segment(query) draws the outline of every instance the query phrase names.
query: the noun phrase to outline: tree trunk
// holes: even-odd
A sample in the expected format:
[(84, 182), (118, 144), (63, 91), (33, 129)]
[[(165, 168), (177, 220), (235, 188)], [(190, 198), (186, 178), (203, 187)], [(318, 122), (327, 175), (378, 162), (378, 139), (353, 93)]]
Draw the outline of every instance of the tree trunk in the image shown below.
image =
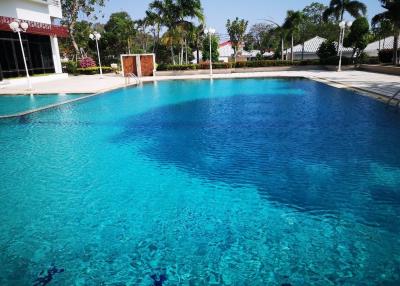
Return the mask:
[(302, 53), (301, 60), (304, 60), (304, 40), (302, 43)]
[(284, 40), (282, 35), (281, 42), (281, 59), (283, 62), (284, 58)]
[(398, 58), (398, 49), (399, 31), (395, 31), (394, 37), (393, 50), (393, 64), (396, 65), (399, 63)]
[(293, 64), (294, 58), (294, 53), (293, 49), (294, 45), (294, 37), (292, 32), (291, 39), (291, 61)]
[(187, 39), (185, 39), (185, 44), (186, 52), (185, 50), (186, 58), (186, 64), (188, 64), (188, 50)]
[(200, 62), (200, 58), (198, 57), (200, 57), (199, 50), (199, 44), (197, 40), (196, 45), (196, 50), (197, 60), (197, 64), (201, 63)]
[(173, 65), (175, 65), (176, 64), (174, 54), (173, 46), (171, 43), (170, 48), (171, 56)]
[(77, 19), (79, 7), (79, 3), (77, 2), (80, 0), (74, 0), (72, 6), (70, 20), (68, 24), (68, 28), (71, 40), (76, 53), (76, 55), (77, 57), (80, 53), (79, 47), (75, 39), (74, 33), (74, 29)]

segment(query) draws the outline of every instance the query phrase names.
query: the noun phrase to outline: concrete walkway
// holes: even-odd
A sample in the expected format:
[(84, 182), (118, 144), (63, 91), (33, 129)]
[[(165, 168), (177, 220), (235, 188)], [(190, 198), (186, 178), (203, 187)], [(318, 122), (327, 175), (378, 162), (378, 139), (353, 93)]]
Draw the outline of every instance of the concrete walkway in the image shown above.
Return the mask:
[[(358, 90), (378, 98), (386, 98), (391, 96), (398, 90), (400, 90), (400, 77), (398, 76), (358, 71), (348, 71), (338, 72), (316, 70), (312, 71), (281, 71), (245, 73), (216, 74), (212, 77), (216, 79), (223, 78), (237, 78), (260, 77), (303, 77), (323, 82), (339, 88), (348, 88)], [(32, 91), (28, 91), (24, 85), (0, 88), (0, 94), (31, 94), (78, 93), (98, 93), (117, 88), (126, 86), (125, 80), (121, 75), (107, 74), (101, 79), (99, 75), (85, 76), (70, 76), (66, 79), (49, 81), (34, 85)], [(164, 80), (187, 79), (210, 79), (209, 75), (201, 75), (158, 76), (152, 77), (146, 77), (142, 78), (142, 82), (148, 82)], [(134, 80), (131, 80), (131, 84), (135, 84)]]

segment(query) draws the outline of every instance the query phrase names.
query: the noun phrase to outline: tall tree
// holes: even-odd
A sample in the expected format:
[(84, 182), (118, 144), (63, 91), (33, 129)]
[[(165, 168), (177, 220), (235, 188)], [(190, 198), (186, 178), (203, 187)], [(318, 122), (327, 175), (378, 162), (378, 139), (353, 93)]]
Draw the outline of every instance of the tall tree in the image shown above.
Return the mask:
[(235, 20), (231, 21), (232, 20), (228, 19), (226, 25), (227, 31), (229, 35), (232, 46), (234, 50), (234, 58), (236, 63), (237, 52), (240, 47), (240, 46), (244, 44), (244, 38), (248, 25), (248, 21), (236, 17)]
[(107, 40), (107, 47), (115, 53), (130, 53), (132, 48), (133, 38), (136, 33), (134, 22), (131, 18), (127, 12), (117, 12), (112, 14), (104, 27), (104, 33), (103, 37), (106, 42)]
[(78, 18), (79, 13), (82, 13), (88, 16), (92, 15), (95, 10), (97, 6), (104, 6), (106, 0), (61, 0), (61, 4), (63, 13), (63, 22), (67, 25), (72, 44), (74, 48), (77, 55), (80, 54), (79, 46), (75, 38), (75, 28)]
[(372, 24), (375, 25), (378, 23), (382, 23), (383, 21), (388, 20), (392, 23), (393, 27), (394, 42), (393, 45), (393, 64), (399, 64), (398, 49), (398, 45), (400, 30), (400, 0), (380, 0), (382, 7), (387, 10), (383, 12), (374, 16), (372, 20)]
[(187, 48), (188, 27), (194, 24), (190, 21), (196, 20), (203, 24), (204, 20), (204, 15), (200, 0), (155, 0), (149, 4), (149, 12), (155, 13), (159, 15), (162, 24), (167, 30), (163, 37), (163, 42), (170, 45), (171, 56), (173, 64), (175, 64), (174, 47), (176, 45), (180, 46), (180, 60), (182, 63), (184, 44)]
[(304, 21), (305, 17), (301, 11), (297, 11), (289, 10), (288, 12), (287, 10), (287, 15), (285, 21), (283, 25), (283, 28), (288, 31), (291, 36), (291, 61), (293, 62), (294, 58), (294, 54), (293, 50), (294, 44), (294, 35), (299, 33), (300, 31), (300, 27)]
[(324, 11), (323, 15), (323, 19), (326, 21), (328, 20), (330, 16), (334, 16), (337, 21), (343, 21), (345, 12), (348, 12), (352, 17), (357, 18), (361, 16), (365, 16), (367, 11), (367, 8), (365, 4), (359, 1), (355, 0), (331, 0), (328, 8)]
[(368, 20), (364, 17), (360, 17), (355, 20), (350, 29), (350, 32), (344, 40), (344, 46), (351, 47), (353, 48), (353, 58), (355, 54), (357, 59), (357, 60), (361, 57), (362, 53), (368, 44), (370, 39), (370, 33)]

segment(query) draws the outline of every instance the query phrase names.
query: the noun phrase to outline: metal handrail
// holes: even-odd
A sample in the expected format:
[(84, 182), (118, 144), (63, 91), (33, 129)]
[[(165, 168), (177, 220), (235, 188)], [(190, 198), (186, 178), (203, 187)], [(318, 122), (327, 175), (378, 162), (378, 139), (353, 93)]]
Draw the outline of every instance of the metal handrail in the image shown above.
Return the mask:
[(139, 77), (133, 73), (128, 73), (127, 75), (126, 73), (126, 78), (128, 78), (128, 84), (130, 83), (129, 79), (132, 78), (135, 80), (137, 85), (141, 84), (141, 81)]
[[(387, 102), (387, 105), (389, 105), (392, 100), (396, 98), (396, 96), (400, 95), (400, 90), (399, 90), (393, 94)], [(397, 107), (399, 107), (400, 103), (400, 99), (398, 99), (396, 106)]]

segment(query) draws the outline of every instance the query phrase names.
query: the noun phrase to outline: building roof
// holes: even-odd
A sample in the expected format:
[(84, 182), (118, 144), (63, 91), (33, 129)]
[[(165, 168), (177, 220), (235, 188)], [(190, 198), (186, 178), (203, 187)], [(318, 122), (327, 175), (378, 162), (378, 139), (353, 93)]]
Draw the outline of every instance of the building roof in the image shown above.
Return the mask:
[[(364, 51), (367, 52), (375, 52), (379, 50), (380, 49), (391, 49), (393, 48), (394, 38), (395, 37), (391, 36), (368, 44)], [(400, 37), (398, 40), (398, 45), (400, 45)]]
[[(310, 53), (315, 54), (318, 50), (320, 46), (327, 39), (317, 36), (314, 37), (304, 42), (304, 52), (305, 54)], [(294, 54), (295, 53), (302, 53), (303, 51), (303, 44), (299, 44), (293, 47)], [(344, 48), (343, 51), (346, 52), (351, 52), (354, 50), (351, 48)], [(291, 53), (291, 48), (287, 49), (287, 53)], [(337, 45), (336, 41), (334, 45)], [(284, 51), (284, 54), (286, 54), (286, 51)]]

